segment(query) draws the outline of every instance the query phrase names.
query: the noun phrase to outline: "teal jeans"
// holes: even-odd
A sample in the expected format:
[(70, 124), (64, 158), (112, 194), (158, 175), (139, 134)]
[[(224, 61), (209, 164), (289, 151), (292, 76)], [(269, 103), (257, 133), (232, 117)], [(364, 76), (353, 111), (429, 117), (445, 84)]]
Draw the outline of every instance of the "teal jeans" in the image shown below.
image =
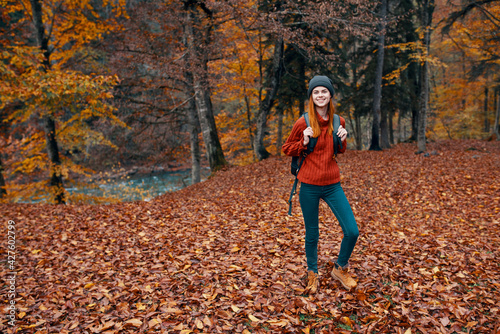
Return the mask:
[(337, 183), (325, 186), (319, 186), (303, 183), (301, 185), (299, 197), (305, 225), (305, 248), (308, 270), (318, 273), (317, 257), (317, 249), (319, 237), (319, 202), (321, 198), (327, 203), (339, 222), (343, 232), (343, 236), (336, 264), (341, 267), (347, 266), (349, 259), (354, 248), (359, 235), (359, 231), (351, 207), (339, 182)]

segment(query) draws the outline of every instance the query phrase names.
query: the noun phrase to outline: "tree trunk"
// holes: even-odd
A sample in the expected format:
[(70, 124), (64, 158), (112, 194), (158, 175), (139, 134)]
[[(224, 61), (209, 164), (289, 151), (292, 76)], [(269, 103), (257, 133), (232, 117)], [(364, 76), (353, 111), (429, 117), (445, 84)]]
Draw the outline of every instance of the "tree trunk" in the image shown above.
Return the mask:
[(381, 131), (381, 148), (386, 149), (390, 148), (389, 133), (389, 118), (388, 111), (384, 108), (381, 112), (380, 133)]
[[(189, 60), (193, 82), (193, 86), (195, 97), (195, 101), (208, 161), (212, 172), (214, 172), (227, 165), (218, 136), (211, 99), (211, 95), (208, 78), (208, 62), (207, 55), (203, 53), (203, 48), (198, 45), (195, 45), (195, 41), (204, 41), (208, 40), (199, 33), (195, 31), (195, 23), (197, 19), (192, 3), (187, 3), (187, 18), (185, 28), (187, 47), (188, 45)], [(210, 29), (206, 29), (208, 35)]]
[(206, 81), (202, 84), (195, 74), (195, 82), (194, 86), (195, 96), (195, 100), (197, 108), (204, 142), (211, 171), (214, 172), (227, 165), (218, 136), (214, 117), (209, 88), (205, 85), (209, 85)]
[(389, 119), (388, 117), (389, 125), (389, 136), (390, 144), (393, 145), (395, 144), (394, 135), (393, 121), (394, 113), (391, 109), (391, 112), (389, 112)]
[(490, 131), (490, 125), (488, 117), (488, 95), (489, 91), (487, 85), (485, 88), (484, 107), (484, 131), (485, 133), (489, 133)]
[(398, 143), (404, 142), (406, 139), (406, 126), (403, 126), (402, 121), (403, 123), (403, 119), (401, 109), (398, 113), (398, 121), (397, 119), (398, 125)]
[[(349, 116), (351, 127), (353, 132), (353, 136), (355, 140), (356, 150), (362, 150), (362, 140), (360, 119), (359, 112), (357, 109), (357, 104), (353, 102), (353, 114), (354, 122), (353, 122), (350, 111)], [(351, 86), (354, 88), (354, 96), (358, 96), (358, 81), (357, 68), (354, 64), (352, 67), (352, 74), (353, 72), (352, 78), (353, 78)], [(354, 53), (356, 53), (356, 43), (354, 43)]]
[(7, 193), (6, 189), (6, 185), (5, 180), (3, 174), (4, 170), (2, 161), (0, 156), (0, 198), (4, 197)]
[(253, 128), (251, 116), (252, 116), (250, 101), (245, 88), (245, 99), (244, 97), (246, 108), (247, 120), (249, 136), (252, 153), (253, 157), (254, 162), (256, 159), (254, 147), (254, 137), (252, 129)]
[(409, 139), (408, 137), (408, 141), (413, 142), (417, 140), (418, 124), (419, 110), (418, 103), (413, 103), (411, 107), (412, 112), (411, 125), (411, 134)]
[(495, 123), (494, 126), (494, 133), (496, 136), (497, 141), (500, 140), (500, 97), (500, 93), (497, 89), (496, 96), (497, 94), (496, 105)]
[(362, 136), (361, 121), (361, 117), (355, 110), (355, 118), (356, 136), (356, 144), (357, 150), (362, 150), (363, 148)]
[(283, 143), (282, 135), (283, 131), (283, 124), (284, 108), (280, 105), (278, 105), (276, 109), (277, 115), (277, 134), (276, 147), (277, 155), (280, 156), (281, 154), (282, 147)]
[(199, 120), (196, 108), (196, 103), (194, 99), (194, 91), (193, 96), (189, 101), (188, 110), (188, 116), (190, 140), (191, 162), (191, 184), (195, 184), (201, 182), (201, 155), (199, 141), (199, 137), (200, 127)]
[(346, 125), (347, 127), (347, 121), (349, 121), (349, 123), (352, 135), (355, 139), (356, 147), (357, 145), (357, 136), (355, 124), (353, 120), (353, 115), (352, 117), (350, 109), (347, 109), (347, 114)]
[(423, 44), (425, 53), (421, 71), (421, 79), (420, 106), (420, 110), (418, 120), (418, 125), (417, 144), (419, 152), (425, 152), (426, 148), (426, 120), (428, 111), (429, 93), (429, 65), (426, 58), (430, 53), (430, 41), (432, 17), (434, 9), (434, 0), (425, 0), (422, 5), (422, 24), (424, 28), (424, 37)]
[(44, 116), (44, 125), (46, 137), (46, 143), (50, 164), (49, 163), (50, 177), (50, 185), (52, 190), (52, 194), (54, 197), (55, 203), (60, 204), (65, 204), (63, 182), (61, 172), (61, 163), (59, 153), (58, 144), (56, 138), (56, 127), (54, 119), (51, 115)]
[[(61, 172), (61, 165), (56, 134), (56, 126), (54, 117), (52, 112), (49, 110), (49, 114), (44, 116), (42, 120), (44, 127), (46, 139), (46, 146), (49, 159), (49, 167), (51, 191), (54, 199), (57, 204), (63, 204), (65, 203), (63, 183)], [(44, 71), (50, 71), (50, 53), (48, 45), (48, 39), (45, 35), (45, 28), (43, 23), (42, 8), (40, 0), (30, 0), (32, 8), (33, 22), (35, 28), (37, 43), (44, 56), (42, 63)]]
[(379, 35), (378, 39), (377, 58), (377, 62), (374, 87), (374, 96), (372, 112), (373, 119), (372, 128), (372, 135), (371, 144), (369, 150), (381, 150), (379, 137), (380, 129), (380, 110), (382, 94), (382, 81), (383, 71), (384, 55), (385, 33), (387, 6), (388, 0), (382, 0), (381, 5), (380, 14), (381, 20), (378, 26)]
[(266, 81), (266, 95), (264, 99), (259, 101), (259, 114), (257, 120), (254, 147), (256, 158), (260, 161), (269, 157), (269, 153), (266, 149), (264, 143), (264, 138), (266, 127), (267, 119), (277, 94), (279, 88), (283, 63), (284, 43), (283, 38), (279, 37), (275, 42), (272, 66), (270, 73)]
[(305, 67), (306, 59), (302, 59), (304, 60), (299, 63), (299, 79), (301, 87), (299, 87), (299, 91), (303, 93), (298, 97), (299, 99), (299, 117), (303, 115), (305, 112), (305, 105), (307, 102), (307, 91)]

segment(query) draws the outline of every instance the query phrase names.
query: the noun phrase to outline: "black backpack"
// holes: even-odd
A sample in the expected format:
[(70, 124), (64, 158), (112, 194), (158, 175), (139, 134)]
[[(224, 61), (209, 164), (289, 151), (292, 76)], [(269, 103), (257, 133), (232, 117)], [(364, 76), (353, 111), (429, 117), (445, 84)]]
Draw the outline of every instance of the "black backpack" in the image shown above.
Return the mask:
[[(289, 200), (289, 208), (288, 215), (293, 215), (291, 214), (292, 208), (292, 200), (293, 196), (296, 192), (296, 189), (298, 181), (297, 177), (304, 160), (310, 153), (314, 151), (314, 148), (317, 142), (317, 138), (312, 137), (314, 138), (310, 138), (309, 142), (305, 151), (303, 152), (301, 157), (297, 156), (292, 157), (291, 168), (291, 173), (295, 176), (295, 180), (292, 189)], [(333, 131), (332, 135), (334, 143), (334, 156), (336, 157), (339, 150), (343, 148), (342, 142), (336, 134), (340, 125), (340, 119), (338, 115), (334, 113), (333, 126)], [(307, 127), (311, 126), (310, 125), (309, 116), (307, 112), (303, 116), (306, 122)]]

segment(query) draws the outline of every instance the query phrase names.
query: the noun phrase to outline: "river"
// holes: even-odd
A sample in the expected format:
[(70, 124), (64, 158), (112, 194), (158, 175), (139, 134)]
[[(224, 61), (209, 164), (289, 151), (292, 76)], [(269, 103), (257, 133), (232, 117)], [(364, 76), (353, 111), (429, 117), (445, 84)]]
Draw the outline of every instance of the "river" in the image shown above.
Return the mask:
[[(148, 201), (153, 198), (169, 192), (177, 191), (191, 184), (191, 170), (187, 169), (173, 172), (166, 172), (150, 175), (135, 176), (117, 180), (105, 180), (99, 181), (99, 184), (95, 186), (83, 186), (68, 188), (65, 189), (71, 194), (83, 194), (117, 199), (121, 201)], [(211, 171), (207, 168), (202, 170), (202, 181), (206, 180)]]

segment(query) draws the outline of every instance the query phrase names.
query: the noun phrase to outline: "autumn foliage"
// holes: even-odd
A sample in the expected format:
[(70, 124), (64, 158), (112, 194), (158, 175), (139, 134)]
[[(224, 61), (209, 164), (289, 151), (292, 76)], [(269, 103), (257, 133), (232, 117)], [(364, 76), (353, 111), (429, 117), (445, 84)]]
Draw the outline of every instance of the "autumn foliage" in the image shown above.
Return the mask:
[[(498, 259), (500, 255), (500, 148), (498, 144), (475, 141), (429, 143), (429, 156), (414, 154), (414, 145), (402, 144), (384, 152), (349, 151), (339, 159), (343, 186), (360, 228), (360, 238), (351, 259), (351, 270), (358, 282), (356, 290), (348, 293), (328, 275), (343, 233), (326, 205), (320, 205), (320, 292), (313, 296), (303, 295), (305, 270), (303, 223), (297, 197), (294, 201), (294, 217), (287, 216), (287, 200), (293, 179), (289, 172), (289, 158), (273, 158), (251, 165), (226, 169), (207, 181), (157, 198), (152, 201), (93, 206), (12, 204), (0, 206), (4, 221), (15, 220), (17, 228), (17, 294), (18, 319), (15, 328), (9, 327), (3, 317), (0, 328), (4, 333), (148, 333), (493, 333), (499, 330), (500, 275)], [(2, 279), (8, 271), (2, 266)], [(3, 259), (7, 249), (1, 248)]]

